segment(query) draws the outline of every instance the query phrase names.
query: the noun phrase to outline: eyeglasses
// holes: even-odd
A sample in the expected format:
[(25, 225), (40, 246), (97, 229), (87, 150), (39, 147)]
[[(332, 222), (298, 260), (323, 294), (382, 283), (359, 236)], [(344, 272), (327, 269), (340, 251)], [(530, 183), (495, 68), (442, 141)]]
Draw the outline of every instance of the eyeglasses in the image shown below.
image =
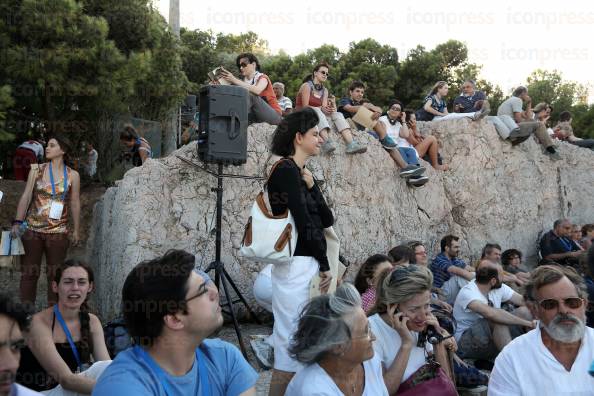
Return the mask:
[(204, 280), (204, 282), (198, 286), (198, 290), (197, 294), (191, 297), (186, 299), (185, 302), (188, 302), (201, 296), (207, 293), (208, 291), (208, 287), (210, 284), (214, 284), (214, 283), (207, 273), (203, 271), (198, 269), (194, 269), (194, 272), (201, 276)]
[(329, 72), (327, 71), (319, 71), (320, 73), (326, 76), (330, 75), (329, 74)]
[(366, 334), (361, 336), (356, 337), (352, 337), (353, 340), (360, 339), (371, 339), (373, 335), (373, 333), (370, 326), (368, 325), (367, 324)]
[(239, 64), (238, 67), (239, 69), (244, 68), (248, 66), (248, 63), (245, 63), (243, 62)]
[(402, 110), (401, 107), (397, 106), (394, 106), (390, 108), (390, 110), (395, 111), (400, 111)]
[(583, 305), (584, 301), (582, 298), (576, 297), (570, 297), (562, 300), (552, 299), (545, 299), (538, 302), (540, 307), (545, 310), (549, 310), (558, 309), (561, 301), (567, 308), (573, 309), (578, 309)]

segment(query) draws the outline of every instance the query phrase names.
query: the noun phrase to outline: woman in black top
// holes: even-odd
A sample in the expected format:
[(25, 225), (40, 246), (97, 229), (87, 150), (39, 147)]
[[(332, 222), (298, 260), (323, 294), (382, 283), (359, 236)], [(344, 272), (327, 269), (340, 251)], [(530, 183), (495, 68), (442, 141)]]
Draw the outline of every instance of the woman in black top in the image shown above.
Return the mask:
[(309, 107), (290, 114), (283, 119), (273, 135), (271, 151), (275, 154), (283, 157), (271, 174), (268, 183), (268, 194), (273, 214), (278, 215), (290, 210), (295, 222), (298, 234), (294, 256), (290, 264), (273, 266), (272, 279), (273, 291), (272, 297), (273, 313), (275, 319), (273, 337), (275, 360), (269, 395), (283, 395), (290, 379), (303, 366), (288, 355), (289, 340), (296, 328), (299, 311), (309, 299), (309, 286), (313, 277), (320, 274), (320, 292), (324, 295), (328, 290), (331, 278), (326, 250), (326, 242), (323, 229), (332, 225), (335, 219), (311, 173), (305, 166), (308, 159), (319, 154), (323, 142), (316, 127), (319, 121), (316, 112)]
[(94, 362), (110, 360), (105, 341), (101, 323), (95, 315), (89, 313), (86, 308), (86, 297), (93, 288), (93, 271), (79, 260), (67, 260), (56, 272), (55, 279), (51, 286), (58, 297), (58, 303), (34, 315), (29, 332), (25, 334), (27, 346), (22, 352), (20, 365), (17, 375), (17, 381), (25, 386), (38, 391), (49, 390), (61, 385), (63, 389), (79, 393), (90, 394), (95, 384), (95, 379), (101, 370), (105, 368), (107, 362), (102, 362), (80, 376), (76, 374), (88, 369)]

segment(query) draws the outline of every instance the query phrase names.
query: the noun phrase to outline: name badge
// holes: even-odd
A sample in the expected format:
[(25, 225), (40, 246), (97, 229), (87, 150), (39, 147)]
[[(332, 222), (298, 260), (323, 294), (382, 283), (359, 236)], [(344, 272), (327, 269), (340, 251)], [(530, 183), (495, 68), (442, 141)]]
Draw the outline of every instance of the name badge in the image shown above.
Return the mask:
[(64, 206), (62, 202), (52, 201), (50, 207), (49, 218), (53, 220), (59, 220), (61, 219)]

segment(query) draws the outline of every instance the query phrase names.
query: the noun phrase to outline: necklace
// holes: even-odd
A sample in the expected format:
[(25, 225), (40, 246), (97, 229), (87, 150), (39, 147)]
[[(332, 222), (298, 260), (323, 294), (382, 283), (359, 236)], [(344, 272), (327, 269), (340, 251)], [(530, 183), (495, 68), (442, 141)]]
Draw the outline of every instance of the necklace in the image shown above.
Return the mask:
[(316, 91), (320, 91), (323, 90), (323, 86), (322, 83), (317, 83), (319, 84), (313, 83), (313, 86)]

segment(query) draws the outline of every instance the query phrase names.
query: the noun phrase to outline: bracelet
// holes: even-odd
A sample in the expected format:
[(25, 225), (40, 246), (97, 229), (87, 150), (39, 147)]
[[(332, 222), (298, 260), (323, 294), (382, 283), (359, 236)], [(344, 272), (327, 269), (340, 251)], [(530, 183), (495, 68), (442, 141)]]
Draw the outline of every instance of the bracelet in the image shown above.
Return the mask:
[(21, 225), (25, 222), (22, 220), (18, 220), (16, 219), (12, 221), (12, 225)]

